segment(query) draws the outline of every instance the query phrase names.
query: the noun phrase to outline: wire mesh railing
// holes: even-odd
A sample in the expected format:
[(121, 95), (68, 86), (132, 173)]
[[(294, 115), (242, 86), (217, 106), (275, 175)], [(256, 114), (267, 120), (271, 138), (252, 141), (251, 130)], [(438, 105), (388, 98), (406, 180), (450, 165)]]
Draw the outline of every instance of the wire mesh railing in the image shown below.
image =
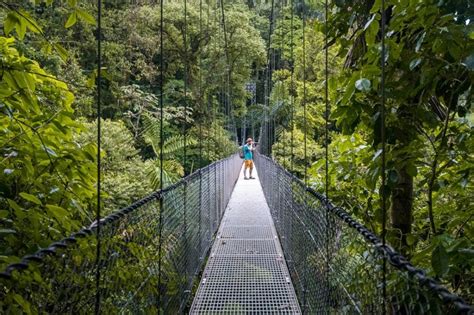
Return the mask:
[[(257, 153), (255, 160), (265, 195), (278, 232), (287, 263), (303, 313), (310, 314), (339, 314), (343, 313), (376, 314), (461, 314), (473, 312), (473, 308), (457, 295), (453, 294), (425, 274), (423, 270), (414, 267), (407, 259), (396, 252), (389, 246), (384, 247), (381, 240), (370, 231), (356, 221), (342, 209), (335, 206), (322, 195), (305, 186), (303, 182), (268, 157)], [(384, 257), (388, 263), (385, 271), (386, 281), (383, 281), (384, 265)], [(387, 289), (384, 297), (383, 286)]]
[[(100, 313), (184, 313), (189, 305), (193, 284), (201, 269), (228, 202), (242, 163), (237, 154), (209, 165), (184, 178), (175, 184), (156, 192), (133, 204), (101, 220), (100, 236), (101, 244), (100, 259), (96, 260), (96, 243), (97, 223), (84, 229), (33, 254), (25, 257), (19, 262), (11, 265), (0, 275), (0, 313), (7, 314), (34, 313), (62, 314), (71, 313), (93, 313), (96, 301), (100, 302)], [(96, 268), (100, 269), (101, 278), (98, 287), (95, 278)]]

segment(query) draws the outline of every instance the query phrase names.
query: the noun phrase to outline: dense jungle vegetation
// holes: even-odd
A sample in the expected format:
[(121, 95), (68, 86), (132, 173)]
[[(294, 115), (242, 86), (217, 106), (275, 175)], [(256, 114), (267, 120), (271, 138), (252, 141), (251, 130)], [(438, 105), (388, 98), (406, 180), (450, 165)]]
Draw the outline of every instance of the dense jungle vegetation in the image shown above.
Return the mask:
[[(102, 39), (102, 190), (104, 214), (108, 214), (159, 188), (159, 94), (164, 94), (164, 186), (201, 167), (235, 152), (245, 133), (258, 138), (260, 127), (270, 130), (273, 142), (266, 149), (276, 160), (302, 177), (307, 167), (309, 184), (323, 193), (325, 189), (325, 35), (327, 31), (329, 66), (329, 197), (380, 236), (381, 230), (381, 192), (388, 194), (389, 243), (455, 292), (472, 302), (474, 286), (473, 208), (474, 190), (472, 175), (474, 167), (473, 142), (472, 84), (474, 79), (474, 7), (466, 0), (386, 0), (386, 94), (387, 186), (381, 189), (380, 89), (381, 0), (330, 0), (328, 30), (324, 26), (324, 3), (320, 1), (294, 1), (294, 10), (290, 10), (291, 1), (276, 1), (273, 13), (270, 1), (224, 1), (226, 34), (223, 34), (221, 9), (218, 2), (188, 0), (186, 23), (183, 15), (184, 1), (167, 1), (164, 14), (164, 57), (159, 54), (160, 11), (158, 1), (104, 0), (101, 41)], [(97, 115), (96, 102), (97, 50), (96, 5), (91, 1), (24, 0), (20, 1), (0, 1), (2, 33), (0, 37), (1, 74), (0, 79), (1, 162), (0, 181), (0, 268), (93, 222), (97, 199)], [(252, 82), (256, 83), (256, 97), (245, 86)], [(183, 159), (184, 133), (186, 137), (187, 159)], [(164, 85), (160, 85), (160, 70), (165, 71)], [(305, 133), (308, 156), (304, 160)], [(307, 123), (303, 119), (303, 106), (307, 112)], [(163, 57), (165, 68), (159, 69)]]
[[(473, 126), (472, 95), (474, 48), (472, 19), (473, 7), (464, 1), (392, 1), (386, 12), (387, 23), (385, 92), (386, 96), (387, 181), (386, 188), (390, 224), (388, 239), (392, 245), (462, 295), (472, 300), (474, 286), (473, 269), (473, 186), (472, 182), (473, 148), (472, 130)], [(382, 219), (380, 193), (381, 162), (380, 23), (380, 1), (334, 1), (329, 18), (328, 40), (329, 46), (329, 101), (331, 108), (329, 119), (329, 196), (380, 235)], [(284, 165), (290, 166), (288, 146), (291, 142), (291, 102), (295, 104), (293, 132), (295, 161), (295, 169), (302, 177), (305, 163), (308, 170), (310, 185), (324, 193), (325, 185), (324, 130), (325, 126), (324, 77), (324, 28), (321, 5), (317, 3), (307, 18), (305, 57), (304, 63), (301, 42), (301, 16), (294, 21), (296, 39), (293, 86), (288, 57), (291, 53), (287, 38), (290, 17), (286, 10), (275, 30), (273, 47), (283, 53), (273, 77), (274, 85), (269, 109), (277, 118), (276, 137), (273, 155)], [(303, 133), (307, 134), (307, 162), (303, 157)], [(307, 111), (307, 131), (304, 130), (303, 102)], [(306, 98), (303, 97), (303, 83), (306, 79)]]

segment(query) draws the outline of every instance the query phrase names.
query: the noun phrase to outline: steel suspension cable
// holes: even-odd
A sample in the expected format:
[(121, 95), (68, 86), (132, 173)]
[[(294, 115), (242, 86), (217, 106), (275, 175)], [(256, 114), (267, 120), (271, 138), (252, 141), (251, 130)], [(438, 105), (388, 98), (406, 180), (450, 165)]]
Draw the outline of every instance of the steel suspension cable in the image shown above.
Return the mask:
[[(303, 0), (301, 1), (302, 7), (303, 31), (303, 41), (302, 45), (303, 59), (303, 98), (302, 100), (304, 112), (304, 124), (303, 129), (304, 135), (304, 182), (306, 186), (306, 134), (305, 121), (306, 123), (305, 116), (305, 95), (306, 97), (305, 91), (305, 51), (305, 21), (304, 23), (305, 15), (304, 9), (305, 2)], [(302, 313), (306, 315), (307, 309), (307, 277), (303, 276), (299, 284), (301, 288), (302, 294), (302, 299), (301, 303)], [(306, 194), (302, 196), (302, 202), (306, 207), (307, 201), (307, 196)], [(291, 192), (292, 198), (294, 197), (293, 184)], [(290, 206), (291, 210), (293, 211), (293, 206)]]
[(328, 17), (329, 11), (328, 7), (329, 5), (328, 0), (325, 0), (325, 37), (324, 41), (325, 45), (324, 55), (325, 63), (325, 120), (325, 193), (327, 198), (329, 199), (329, 186), (330, 182), (329, 175), (329, 160), (328, 155), (329, 155), (328, 151), (329, 141), (329, 121), (330, 109), (328, 87), (329, 75), (328, 48), (329, 50), (328, 43)]
[(291, 5), (290, 20), (290, 69), (291, 73), (290, 82), (290, 102), (291, 114), (290, 119), (291, 133), (290, 138), (291, 136), (290, 143), (290, 170), (293, 174), (294, 170), (294, 112), (294, 48), (293, 50), (294, 41), (293, 43), (294, 37), (294, 4), (293, 0), (290, 0)]
[(302, 0), (302, 20), (303, 24), (302, 29), (302, 34), (303, 38), (302, 45), (302, 51), (303, 73), (303, 97), (302, 101), (303, 105), (303, 124), (304, 158), (304, 182), (306, 186), (308, 185), (307, 178), (307, 124), (306, 93), (306, 37), (306, 13), (305, 2), (306, 1)]
[[(187, 0), (184, 0), (184, 26), (183, 30), (184, 62), (184, 106), (183, 111), (184, 111), (182, 131), (183, 135), (183, 161), (184, 175), (186, 176), (187, 148), (187, 132), (188, 100), (187, 96), (188, 82), (188, 64), (187, 55), (188, 51), (187, 42)], [(188, 239), (187, 230), (188, 226), (187, 209), (187, 183), (185, 180), (183, 187), (183, 224), (182, 231), (183, 235), (184, 251), (188, 251)], [(187, 273), (188, 263), (187, 255), (184, 255), (185, 274)], [(185, 287), (184, 291), (185, 295), (188, 290)], [(181, 303), (180, 309), (181, 311), (183, 307), (183, 303)], [(182, 300), (186, 301), (186, 297)]]
[[(292, 175), (294, 172), (294, 121), (295, 105), (294, 98), (295, 94), (294, 79), (294, 63), (295, 65), (294, 56), (294, 0), (290, 0), (290, 6), (291, 4), (290, 13), (290, 69), (291, 73), (290, 82), (290, 105), (291, 109), (290, 125), (291, 129), (290, 142), (290, 171)], [(294, 213), (294, 192), (293, 177), (291, 177), (290, 196), (290, 213)], [(293, 227), (292, 222), (289, 226)]]
[[(307, 169), (307, 123), (306, 94), (306, 45), (306, 13), (305, 0), (302, 0), (302, 23), (303, 21), (302, 30), (302, 52), (303, 74), (303, 96), (302, 100), (303, 106), (303, 131), (304, 153), (304, 183), (306, 187), (308, 186)], [(305, 313), (307, 308), (307, 277), (304, 277), (303, 282), (303, 313)], [(305, 194), (303, 200), (306, 207), (307, 205), (307, 194)]]
[[(200, 53), (199, 55), (199, 71), (198, 78), (199, 100), (199, 106), (202, 111), (204, 108), (203, 104), (202, 89), (202, 57)], [(203, 121), (200, 121), (199, 128), (199, 157), (200, 167), (204, 166), (203, 165), (203, 152), (202, 129)], [(199, 0), (199, 33), (201, 37), (202, 35), (203, 28), (202, 25), (202, 0)]]
[[(382, 160), (381, 170), (382, 172), (382, 184), (381, 182), (382, 190), (382, 241), (384, 249), (386, 245), (386, 235), (387, 231), (386, 224), (386, 191), (385, 187), (386, 179), (386, 150), (385, 117), (385, 68), (386, 47), (385, 46), (386, 20), (385, 13), (385, 0), (382, 0), (381, 5), (381, 46), (381, 104), (381, 124)], [(387, 259), (385, 255), (383, 257), (383, 286), (382, 291), (383, 297), (382, 301), (383, 305), (383, 312), (386, 313), (386, 300), (387, 296), (386, 287)]]
[[(211, 128), (210, 116), (211, 114), (210, 109), (210, 105), (209, 96), (210, 95), (206, 94), (205, 101), (206, 105), (205, 106), (207, 110), (206, 114), (204, 118), (204, 123), (206, 123), (206, 130), (207, 128), (205, 144), (206, 148), (205, 152), (206, 151), (205, 155), (207, 160), (207, 164), (210, 160), (210, 155), (209, 151), (210, 147), (210, 134), (211, 130), (208, 128)], [(200, 136), (203, 136), (202, 132)], [(203, 159), (204, 157), (204, 152), (203, 154)], [(204, 102), (204, 97), (203, 100)]]
[[(281, 0), (280, 3), (280, 55), (278, 65), (279, 70), (283, 69), (282, 61), (284, 57), (284, 44), (283, 46), (284, 40), (283, 42), (284, 32), (283, 27), (285, 18), (284, 9), (283, 10), (284, 6), (283, 0)], [(286, 162), (286, 158), (287, 154), (286, 153), (287, 149), (285, 145), (284, 147), (283, 152), (283, 159), (282, 159), (284, 168), (287, 168)], [(283, 101), (282, 97), (281, 100), (279, 97), (279, 101), (281, 102)], [(283, 91), (283, 89), (280, 90)]]
[[(275, 143), (277, 134), (276, 133), (277, 120), (276, 119), (276, 114), (278, 110), (279, 106), (280, 97), (278, 93), (277, 94), (276, 104), (276, 108), (271, 112), (273, 112), (272, 116), (271, 135), (271, 144)], [(276, 53), (276, 49), (274, 49), (272, 58), (273, 60), (273, 71), (276, 71), (280, 69), (281, 63), (281, 59), (280, 55)], [(275, 29), (278, 24), (278, 20), (282, 21), (281, 20), (282, 8), (282, 1), (280, 0), (279, 3), (278, 10), (278, 14), (275, 18)], [(271, 146), (271, 153), (273, 156), (273, 151)], [(275, 34), (276, 37), (279, 34)], [(273, 81), (272, 84), (273, 86)]]
[[(220, 90), (219, 95), (219, 102), (217, 102), (223, 106), (222, 112), (224, 113), (224, 119), (222, 123), (224, 125), (222, 126), (225, 131), (226, 126), (226, 122), (225, 120), (226, 116), (226, 112), (225, 89), (225, 83), (226, 69), (224, 69), (224, 73), (220, 74), (220, 75), (224, 77), (222, 78), (221, 83), (219, 87)], [(223, 4), (223, 0), (219, 0), (216, 4), (216, 20), (218, 20), (219, 19), (218, 12), (220, 11), (220, 21), (215, 23), (218, 23), (221, 31), (224, 27), (223, 23), (222, 8)], [(224, 52), (226, 60), (227, 60), (227, 54), (226, 56), (227, 51), (225, 48), (226, 37), (226, 33), (224, 29), (223, 33), (224, 37)], [(222, 139), (222, 130), (219, 130), (219, 139)], [(219, 112), (219, 106), (216, 110), (216, 116)], [(215, 125), (218, 126), (218, 123)]]
[[(223, 128), (219, 128), (219, 124), (218, 120), (219, 116), (219, 108), (218, 106), (214, 106), (214, 119), (216, 128), (215, 132), (216, 136), (216, 140), (218, 140), (222, 139), (223, 137)], [(218, 9), (220, 4), (219, 1), (217, 1), (214, 8), (215, 13), (214, 14), (214, 24), (216, 28), (219, 23), (219, 18), (218, 14), (219, 10)], [(219, 104), (223, 104), (223, 90), (222, 83), (219, 87), (219, 92), (217, 96), (217, 105)], [(215, 179), (217, 183), (217, 176), (215, 173)], [(217, 203), (217, 196), (216, 198), (216, 205)], [(217, 145), (217, 141), (216, 142), (216, 147)]]
[[(325, 91), (325, 152), (325, 195), (328, 201), (329, 199), (329, 186), (330, 182), (329, 175), (329, 160), (328, 156), (329, 138), (329, 117), (330, 109), (328, 88), (329, 78), (328, 46), (329, 26), (328, 20), (329, 18), (329, 5), (328, 0), (325, 0), (325, 24), (324, 45), (325, 81), (324, 89)], [(325, 232), (326, 240), (325, 244), (326, 248), (326, 288), (327, 292), (330, 292), (330, 243), (330, 218), (329, 205), (326, 203), (326, 223)], [(330, 300), (329, 294), (326, 294), (326, 305), (329, 306)]]
[[(269, 149), (269, 154), (271, 157), (273, 153), (272, 150), (272, 144), (274, 143), (275, 137), (275, 114), (274, 110), (270, 110), (271, 116), (269, 134), (269, 140), (270, 138), (269, 145), (270, 145)], [(276, 49), (272, 49), (272, 63), (271, 61), (272, 68), (272, 73), (274, 72), (273, 71), (277, 70)], [(275, 23), (274, 27), (276, 28), (277, 24), (277, 17), (274, 17), (274, 23)], [(269, 101), (270, 103), (270, 98), (273, 88), (269, 89)], [(270, 77), (270, 86), (273, 87), (272, 77)], [(270, 105), (273, 107), (275, 104)]]
[[(188, 111), (187, 102), (188, 75), (187, 52), (188, 52), (187, 47), (187, 0), (184, 0), (184, 18), (183, 37), (184, 55), (183, 53), (184, 65), (184, 72), (183, 76), (184, 90), (184, 96), (183, 119), (182, 127), (183, 141), (183, 165), (184, 169), (186, 169), (187, 155), (187, 132), (186, 128), (187, 126), (187, 109)], [(186, 170), (184, 174), (186, 175)]]
[(228, 50), (228, 42), (225, 17), (224, 2), (223, 0), (220, 0), (221, 20), (224, 38), (224, 47), (226, 62), (226, 75), (224, 92), (224, 96), (225, 112), (228, 123), (226, 124), (229, 132), (231, 131), (231, 123), (235, 123), (232, 118), (232, 109), (230, 96), (231, 90), (230, 85), (231, 75), (230, 62)]
[[(160, 131), (159, 154), (160, 176), (159, 188), (161, 192), (163, 189), (163, 178), (164, 180), (163, 168), (164, 154), (163, 156), (164, 138), (163, 126), (164, 122), (164, 112), (163, 108), (164, 102), (163, 95), (164, 97), (164, 42), (163, 38), (164, 32), (164, 0), (160, 0), (160, 76), (160, 95), (159, 99), (160, 113)], [(160, 195), (159, 202), (160, 210), (159, 214), (158, 231), (159, 240), (158, 257), (158, 290), (157, 309), (159, 310), (161, 306), (161, 297), (162, 291), (161, 286), (162, 264), (162, 246), (163, 218), (164, 206), (163, 199)]]
[[(212, 101), (212, 96), (208, 92), (206, 95), (206, 102), (207, 114), (205, 120), (207, 124), (206, 143), (206, 151), (207, 161), (210, 162), (211, 158), (210, 150), (211, 138), (214, 138), (213, 115), (213, 110), (211, 107)], [(206, 36), (208, 36), (211, 23), (210, 12), (210, 5), (207, 1), (207, 9), (206, 32)], [(211, 207), (212, 201), (210, 197), (207, 197), (207, 216), (209, 219), (209, 229), (212, 225), (211, 216)], [(211, 179), (208, 174), (206, 183), (207, 185), (208, 195), (210, 194), (211, 188)]]
[(97, 244), (96, 251), (96, 259), (95, 263), (96, 271), (95, 277), (96, 285), (95, 308), (95, 314), (100, 314), (100, 280), (101, 276), (100, 267), (101, 241), (101, 88), (102, 74), (101, 70), (102, 64), (101, 54), (102, 46), (101, 47), (102, 39), (101, 37), (102, 33), (102, 23), (101, 19), (102, 15), (102, 1), (98, 0), (97, 3), (98, 8), (97, 9), (97, 78), (96, 82), (97, 88), (97, 199), (96, 220), (97, 224), (96, 239)]
[[(198, 220), (199, 242), (199, 253), (202, 253), (202, 192), (202, 174), (200, 170), (199, 181), (199, 210), (200, 214)], [(202, 58), (200, 53), (199, 58), (199, 64), (198, 85), (199, 93), (199, 106), (203, 114), (203, 110), (202, 85)], [(199, 121), (199, 169), (203, 168), (203, 145), (202, 140), (203, 136), (202, 129), (203, 121)], [(202, 37), (202, 0), (199, 0), (199, 33)], [(200, 255), (199, 259), (201, 262), (204, 258)]]
[(271, 117), (270, 108), (270, 97), (272, 74), (272, 60), (273, 50), (271, 47), (272, 42), (271, 37), (273, 32), (274, 14), (274, 0), (272, 0), (271, 3), (270, 21), (269, 25), (268, 44), (267, 58), (266, 79), (266, 93), (265, 97), (267, 113), (266, 126), (266, 136), (267, 154), (270, 154), (271, 150), (270, 127), (270, 115)]
[(262, 140), (262, 145), (263, 153), (267, 155), (268, 147), (268, 138), (267, 134), (268, 132), (268, 114), (267, 99), (268, 91), (267, 93), (268, 87), (268, 62), (267, 64), (263, 74), (264, 78), (264, 112), (263, 123), (261, 128)]
[[(294, 22), (294, 0), (290, 0), (290, 94), (289, 92), (290, 100), (290, 155), (290, 171), (293, 175), (294, 171), (294, 114), (295, 110), (294, 97), (294, 90), (295, 92), (294, 83)], [(293, 185), (293, 178), (291, 179), (290, 200), (293, 201), (294, 196)], [(294, 210), (294, 203), (290, 202), (290, 210), (292, 214)]]

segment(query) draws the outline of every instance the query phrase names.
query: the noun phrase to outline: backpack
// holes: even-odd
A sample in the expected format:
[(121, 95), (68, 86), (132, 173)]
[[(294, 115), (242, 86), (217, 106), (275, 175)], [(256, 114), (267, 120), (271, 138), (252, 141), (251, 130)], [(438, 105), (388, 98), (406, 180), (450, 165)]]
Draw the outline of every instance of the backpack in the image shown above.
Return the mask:
[(243, 147), (242, 145), (239, 149), (239, 157), (242, 159), (244, 159), (244, 154)]

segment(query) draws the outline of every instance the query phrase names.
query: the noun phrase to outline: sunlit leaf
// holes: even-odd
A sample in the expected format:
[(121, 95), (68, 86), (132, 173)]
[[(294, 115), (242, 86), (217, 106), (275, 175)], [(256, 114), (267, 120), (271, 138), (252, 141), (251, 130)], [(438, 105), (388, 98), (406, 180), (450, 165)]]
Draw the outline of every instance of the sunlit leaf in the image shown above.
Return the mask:
[(32, 202), (38, 205), (40, 205), (42, 204), (41, 200), (36, 197), (36, 196), (23, 192), (22, 191), (19, 195), (24, 199), (28, 201)]
[(63, 46), (58, 43), (53, 44), (54, 48), (59, 55), (63, 61), (67, 61), (68, 57), (68, 52)]
[(77, 14), (75, 10), (74, 12), (70, 14), (65, 24), (65, 28), (68, 28), (74, 25), (77, 21)]
[(76, 11), (79, 18), (80, 18), (84, 21), (89, 24), (94, 25), (96, 24), (95, 18), (90, 14), (86, 11), (82, 9), (77, 9)]

